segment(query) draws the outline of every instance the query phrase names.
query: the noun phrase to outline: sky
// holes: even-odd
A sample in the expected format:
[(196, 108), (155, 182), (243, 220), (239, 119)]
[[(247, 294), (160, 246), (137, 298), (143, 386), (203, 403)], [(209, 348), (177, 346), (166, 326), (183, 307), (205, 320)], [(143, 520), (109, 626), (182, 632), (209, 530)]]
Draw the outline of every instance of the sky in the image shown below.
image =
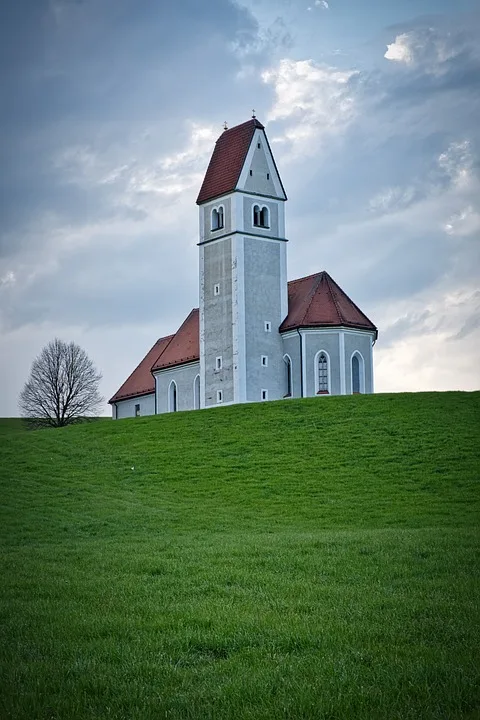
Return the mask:
[(18, 0), (0, 4), (0, 291), (0, 416), (18, 416), (18, 395), (40, 350), (55, 337), (81, 344), (102, 374), (101, 393), (109, 399), (159, 337), (174, 332), (198, 301), (198, 210), (195, 201), (215, 142), (227, 120), (229, 128), (255, 115), (264, 124), (287, 194), (288, 279), (326, 270), (380, 329), (374, 353), (376, 392), (470, 390), (480, 388), (480, 9), (476, 0), (363, 0), (207, 0)]

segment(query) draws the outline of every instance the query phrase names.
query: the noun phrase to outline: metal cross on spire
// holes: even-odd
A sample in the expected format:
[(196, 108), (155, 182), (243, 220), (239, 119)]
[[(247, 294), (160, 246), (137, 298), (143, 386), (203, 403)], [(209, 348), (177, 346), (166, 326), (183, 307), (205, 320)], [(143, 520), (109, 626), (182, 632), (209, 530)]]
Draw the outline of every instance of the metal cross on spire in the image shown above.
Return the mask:
[(225, 120), (223, 124), (223, 129), (226, 130), (228, 129), (227, 121)]
[(255, 119), (256, 118), (255, 109), (252, 109), (252, 119)]

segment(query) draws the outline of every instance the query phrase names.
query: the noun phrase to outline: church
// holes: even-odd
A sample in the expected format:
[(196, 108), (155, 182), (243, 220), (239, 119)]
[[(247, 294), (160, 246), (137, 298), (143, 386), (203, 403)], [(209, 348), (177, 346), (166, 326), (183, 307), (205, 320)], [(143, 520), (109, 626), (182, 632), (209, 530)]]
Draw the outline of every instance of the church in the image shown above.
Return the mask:
[(325, 271), (291, 281), (287, 281), (287, 240), (285, 226), (285, 206), (287, 197), (263, 126), (255, 116), (251, 120), (224, 131), (216, 143), (197, 200), (199, 211), (199, 308), (193, 308), (177, 332), (157, 340), (145, 357), (110, 400), (113, 418), (117, 419), (248, 402), (259, 402), (294, 397), (318, 397), (320, 403), (325, 396), (373, 392), (373, 347), (377, 338), (377, 328)]

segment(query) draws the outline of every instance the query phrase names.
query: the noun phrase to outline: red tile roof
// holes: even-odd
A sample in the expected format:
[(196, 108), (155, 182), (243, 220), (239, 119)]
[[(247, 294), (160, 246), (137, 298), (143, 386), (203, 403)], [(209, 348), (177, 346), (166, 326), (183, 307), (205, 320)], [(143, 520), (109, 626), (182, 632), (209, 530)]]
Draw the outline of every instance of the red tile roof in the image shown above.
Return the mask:
[(199, 312), (198, 308), (194, 308), (179, 329), (161, 355), (159, 355), (151, 368), (152, 371), (166, 368), (192, 361), (199, 360)]
[(238, 182), (254, 133), (257, 128), (263, 130), (264, 126), (255, 118), (224, 131), (217, 141), (204, 179), (197, 200), (197, 205), (234, 190)]
[(288, 314), (280, 327), (280, 332), (303, 327), (340, 326), (344, 326), (377, 331), (375, 326), (324, 270), (322, 272), (292, 281), (288, 283)]
[(155, 389), (155, 382), (151, 372), (152, 365), (166, 348), (175, 335), (171, 335), (159, 339), (154, 345), (136, 368), (109, 401), (111, 403), (134, 396), (138, 396), (153, 393)]

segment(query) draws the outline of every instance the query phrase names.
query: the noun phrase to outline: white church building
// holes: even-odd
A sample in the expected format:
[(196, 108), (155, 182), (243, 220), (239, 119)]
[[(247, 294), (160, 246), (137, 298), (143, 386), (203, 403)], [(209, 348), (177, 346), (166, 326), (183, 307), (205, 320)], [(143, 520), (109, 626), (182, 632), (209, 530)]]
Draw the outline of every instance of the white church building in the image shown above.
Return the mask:
[(217, 141), (197, 199), (199, 210), (199, 307), (192, 310), (176, 333), (159, 339), (111, 399), (112, 414), (115, 419), (239, 403), (275, 400), (292, 397), (318, 397), (373, 392), (373, 346), (377, 337), (376, 327), (325, 271), (291, 281), (287, 281), (287, 240), (285, 226), (285, 205), (287, 197), (262, 124), (255, 118), (224, 131)]

